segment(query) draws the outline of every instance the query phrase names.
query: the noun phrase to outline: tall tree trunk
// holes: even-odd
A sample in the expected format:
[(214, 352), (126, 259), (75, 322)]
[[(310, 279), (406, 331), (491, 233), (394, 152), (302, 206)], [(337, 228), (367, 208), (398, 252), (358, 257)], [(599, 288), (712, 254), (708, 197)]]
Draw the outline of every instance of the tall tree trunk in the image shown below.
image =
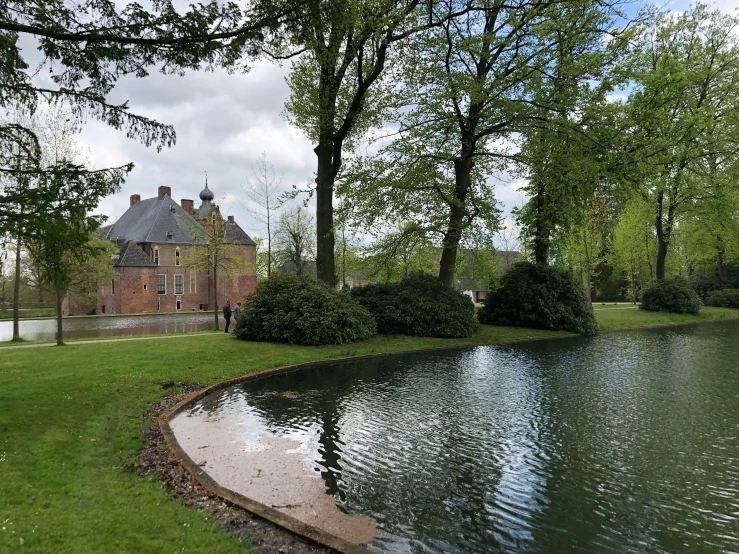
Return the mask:
[(318, 279), (334, 287), (336, 281), (335, 262), (334, 257), (335, 239), (333, 225), (333, 190), (335, 174), (334, 144), (329, 140), (322, 140), (314, 150), (317, 157), (316, 194), (316, 270)]
[(657, 280), (663, 280), (665, 277), (665, 268), (672, 226), (672, 205), (668, 210), (668, 215), (667, 222), (663, 222), (664, 206), (664, 192), (660, 191), (657, 196), (657, 211), (655, 223), (658, 246), (656, 261), (655, 274)]
[(536, 188), (536, 218), (533, 241), (533, 246), (535, 263), (541, 265), (548, 265), (549, 241), (549, 227), (545, 220), (545, 191), (543, 185), (538, 184)]
[(267, 276), (269, 280), (271, 273), (272, 258), (271, 255), (271, 243), (272, 237), (271, 230), (270, 213), (269, 196), (267, 196), (267, 226), (268, 246), (267, 244), (268, 252), (268, 259)]
[(55, 292), (56, 294), (56, 308), (57, 330), (56, 335), (57, 345), (60, 346), (64, 345), (63, 338), (63, 329), (62, 310), (62, 306), (64, 295), (64, 291), (57, 288)]
[(454, 287), (454, 274), (458, 249), (461, 239), (463, 223), (465, 212), (465, 199), (470, 188), (471, 178), (471, 171), (473, 167), (473, 161), (466, 156), (455, 160), (455, 202), (450, 208), (448, 225), (444, 236), (438, 277), (441, 282), (450, 287)]
[(717, 263), (718, 269), (719, 279), (724, 280), (728, 280), (728, 266), (725, 261), (725, 252), (723, 248), (720, 248), (717, 253)]
[(14, 290), (13, 307), (13, 341), (20, 341), (19, 324), (19, 314), (20, 292), (21, 266), (21, 238), (17, 236), (15, 268)]
[(592, 295), (591, 291), (592, 287), (591, 268), (591, 264), (588, 245), (587, 238), (587, 231), (585, 226), (583, 229), (584, 250), (585, 258), (586, 287), (588, 301), (591, 302), (592, 300)]
[(215, 330), (218, 331), (219, 329), (219, 318), (217, 298), (217, 289), (218, 285), (217, 276), (217, 265), (214, 265), (213, 270), (213, 277), (214, 275), (213, 284), (214, 282), (213, 288), (214, 294), (213, 298), (214, 314), (214, 320)]
[(658, 248), (656, 262), (655, 275), (657, 280), (663, 280), (665, 277), (665, 273), (666, 259), (668, 251), (668, 243), (664, 241), (664, 237), (658, 237)]

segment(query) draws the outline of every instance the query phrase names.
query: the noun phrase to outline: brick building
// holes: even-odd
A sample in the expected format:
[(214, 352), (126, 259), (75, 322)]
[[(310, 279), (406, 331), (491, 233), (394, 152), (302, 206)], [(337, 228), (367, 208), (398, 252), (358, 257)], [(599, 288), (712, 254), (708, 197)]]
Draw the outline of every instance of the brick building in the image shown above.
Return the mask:
[[(115, 313), (120, 314), (134, 313), (185, 312), (212, 309), (214, 286), (217, 292), (217, 303), (220, 308), (228, 299), (234, 304), (256, 289), (256, 244), (239, 226), (231, 215), (224, 221), (217, 205), (213, 203), (214, 196), (207, 184), (200, 194), (201, 206), (195, 210), (193, 200), (183, 199), (179, 205), (171, 197), (171, 187), (159, 187), (157, 197), (141, 200), (139, 195), (131, 195), (129, 208), (116, 223), (100, 230), (101, 236), (121, 247), (112, 261), (115, 277), (108, 283), (99, 283), (97, 305), (81, 305), (72, 298), (64, 299), (63, 315)], [(219, 234), (227, 245), (228, 255), (239, 261), (238, 268), (225, 275), (218, 275), (217, 285), (210, 270), (195, 267), (207, 249), (209, 237)]]

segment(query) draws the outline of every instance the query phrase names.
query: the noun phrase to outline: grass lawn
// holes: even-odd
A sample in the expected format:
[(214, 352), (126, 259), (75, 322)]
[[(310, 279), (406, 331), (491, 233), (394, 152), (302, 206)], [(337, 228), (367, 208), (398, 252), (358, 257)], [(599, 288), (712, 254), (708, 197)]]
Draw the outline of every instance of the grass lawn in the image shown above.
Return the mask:
[[(252, 552), (248, 545), (216, 531), (216, 525), (203, 514), (168, 498), (160, 484), (141, 478), (130, 468), (143, 444), (141, 415), (150, 404), (173, 392), (161, 386), (169, 381), (207, 384), (266, 368), (307, 361), (373, 353), (565, 335), (559, 332), (484, 326), (473, 339), (453, 340), (400, 337), (379, 337), (349, 346), (303, 347), (238, 341), (223, 333), (178, 339), (77, 344), (62, 347), (0, 351), (0, 551), (100, 553), (105, 552)], [(702, 316), (671, 316), (631, 310), (615, 310), (596, 314), (604, 329), (714, 318), (739, 317), (739, 310), (705, 309)]]
[[(23, 309), (19, 310), (19, 318), (22, 319), (46, 318), (55, 316), (55, 309), (53, 308), (41, 308)], [(6, 320), (4, 319), (12, 320), (13, 316), (13, 309), (0, 309), (0, 320)]]
[(672, 314), (660, 312), (649, 312), (636, 308), (629, 308), (625, 306), (610, 307), (603, 309), (594, 308), (600, 331), (606, 331), (683, 323), (688, 323), (739, 318), (739, 309), (703, 307), (698, 315), (686, 314)]

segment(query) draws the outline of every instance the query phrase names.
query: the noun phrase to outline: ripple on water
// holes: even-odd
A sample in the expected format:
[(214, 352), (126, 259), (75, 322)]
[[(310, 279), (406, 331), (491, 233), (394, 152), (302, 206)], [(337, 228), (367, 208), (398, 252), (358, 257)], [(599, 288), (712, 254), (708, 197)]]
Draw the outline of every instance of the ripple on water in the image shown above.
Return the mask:
[[(207, 397), (183, 416), (191, 429), (219, 426), (223, 437), (241, 445), (241, 455), (258, 456), (260, 444), (283, 438), (292, 442), (289, 450), (343, 512), (373, 519), (377, 528), (372, 549), (388, 552), (569, 552), (736, 553), (739, 531), (739, 324), (727, 324), (648, 331), (507, 347), (482, 347), (468, 350), (334, 365), (252, 381)], [(234, 486), (245, 479), (223, 471), (219, 473)], [(216, 459), (208, 461), (208, 472), (219, 471)]]

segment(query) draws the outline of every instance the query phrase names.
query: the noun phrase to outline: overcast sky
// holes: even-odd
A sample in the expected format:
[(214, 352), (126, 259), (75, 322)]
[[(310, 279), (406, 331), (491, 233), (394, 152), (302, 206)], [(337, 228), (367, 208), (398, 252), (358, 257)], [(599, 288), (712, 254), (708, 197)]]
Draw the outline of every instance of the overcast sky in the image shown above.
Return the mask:
[[(198, 193), (203, 189), (207, 170), (209, 184), (222, 208), (223, 215), (233, 215), (248, 234), (261, 235), (259, 225), (243, 206), (245, 199), (242, 190), (258, 157), (264, 152), (278, 174), (282, 176), (284, 189), (288, 190), (294, 185), (304, 188), (314, 177), (316, 161), (312, 145), (299, 130), (290, 126), (282, 115), (288, 91), (285, 79), (290, 64), (280, 65), (258, 61), (248, 74), (229, 75), (224, 72), (190, 72), (184, 77), (161, 75), (155, 71), (145, 79), (127, 78), (118, 84), (111, 98), (115, 102), (128, 101), (132, 112), (150, 117), (160, 122), (173, 125), (177, 134), (177, 144), (158, 153), (154, 147), (147, 148), (123, 134), (95, 121), (89, 121), (78, 139), (90, 148), (93, 165), (99, 167), (119, 165), (131, 161), (136, 165), (119, 194), (104, 199), (98, 210), (115, 220), (128, 208), (130, 195), (139, 193), (143, 199), (155, 196), (159, 185), (169, 186), (176, 201), (186, 198), (199, 203)], [(496, 195), (506, 212), (525, 200), (519, 191), (520, 181), (506, 179), (495, 183)], [(666, 2), (666, 8), (676, 11), (684, 10), (689, 3), (685, 0)], [(736, 7), (736, 0), (719, 0), (713, 4), (727, 12)]]

